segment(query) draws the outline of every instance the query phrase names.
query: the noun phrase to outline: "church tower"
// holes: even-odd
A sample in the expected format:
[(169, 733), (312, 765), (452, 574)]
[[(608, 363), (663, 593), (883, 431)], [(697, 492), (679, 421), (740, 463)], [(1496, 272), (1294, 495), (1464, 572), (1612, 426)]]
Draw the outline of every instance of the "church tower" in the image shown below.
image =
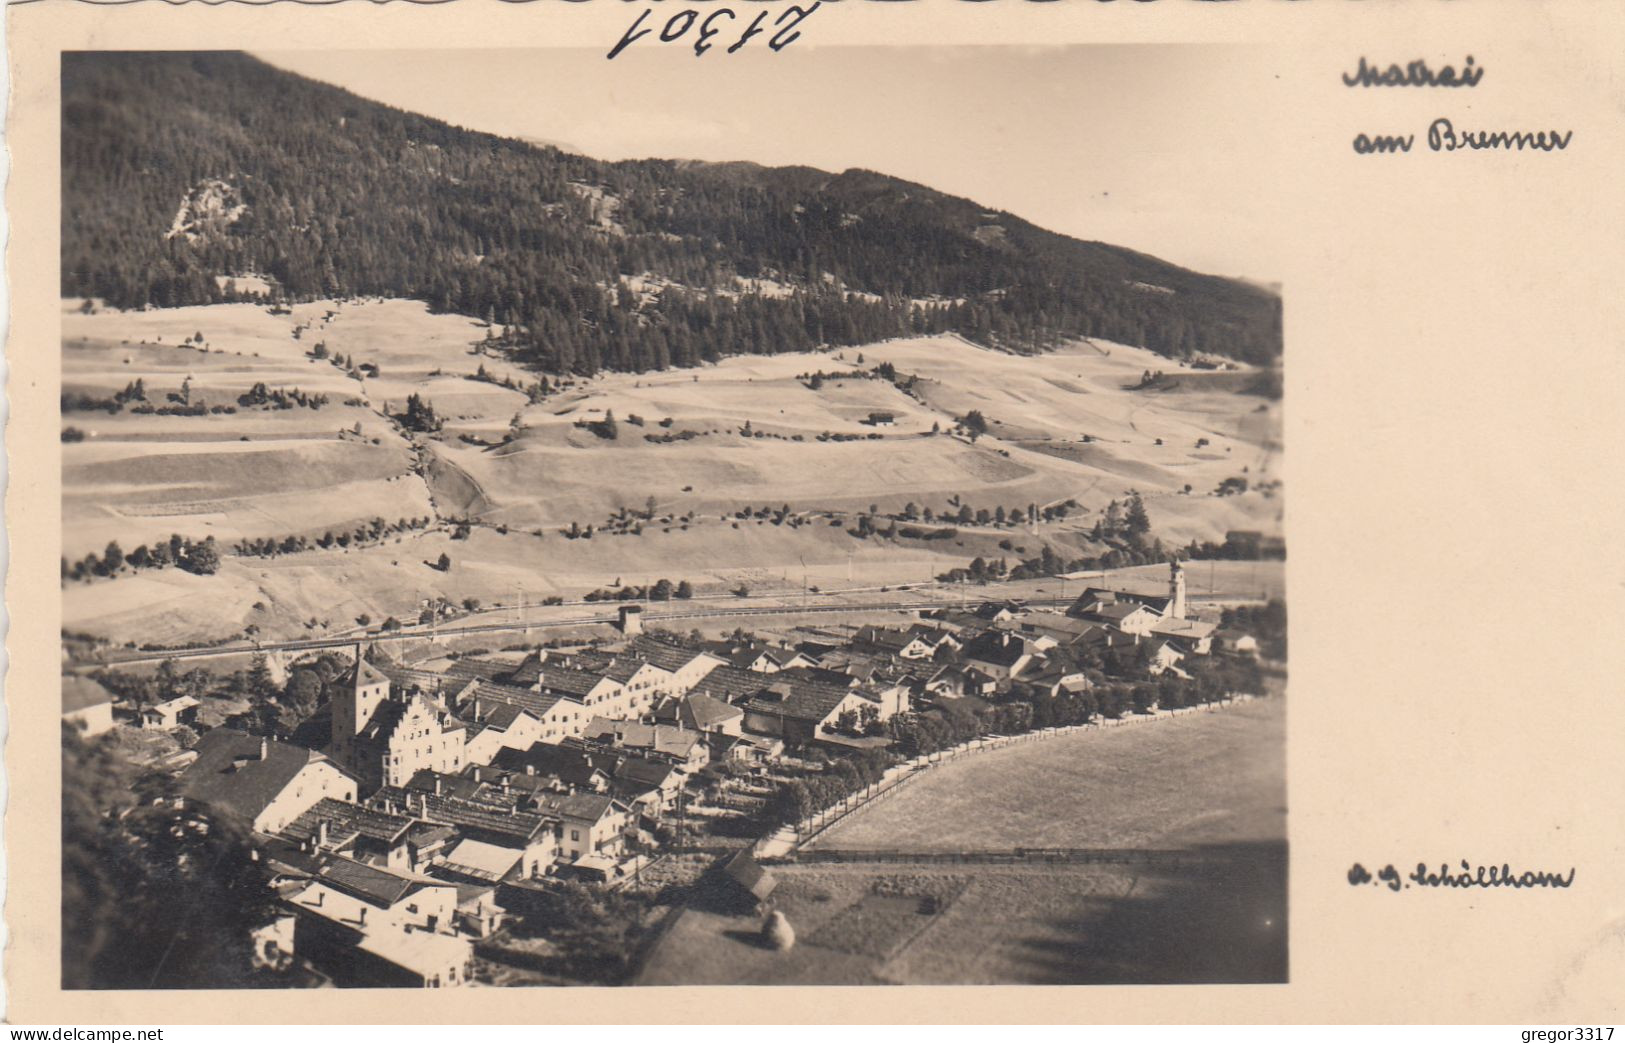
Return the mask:
[(1169, 605), (1167, 611), (1167, 617), (1173, 619), (1186, 619), (1186, 592), (1184, 571), (1181, 562), (1177, 559), (1172, 559), (1170, 563)]

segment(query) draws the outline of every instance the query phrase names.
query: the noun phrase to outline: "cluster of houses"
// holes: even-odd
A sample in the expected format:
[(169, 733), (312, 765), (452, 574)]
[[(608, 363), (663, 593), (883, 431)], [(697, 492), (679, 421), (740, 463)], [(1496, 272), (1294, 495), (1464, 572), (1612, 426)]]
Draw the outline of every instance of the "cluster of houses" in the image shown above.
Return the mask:
[[(1165, 598), (1089, 589), (1062, 614), (1005, 602), (934, 613), (907, 627), (862, 626), (809, 629), (793, 646), (746, 638), (703, 642), (631, 631), (617, 648), (533, 652), (520, 659), (478, 656), (442, 661), (433, 669), (404, 666), (356, 647), (354, 666), (329, 688), (328, 702), (286, 742), (221, 727), (203, 733), (179, 780), (183, 795), (252, 829), (286, 911), (255, 937), (257, 959), (273, 967), (301, 959), (340, 984), (454, 986), (468, 981), (474, 942), (499, 929), (556, 876), (611, 883), (656, 842), (652, 833), (706, 766), (721, 762), (760, 763), (815, 742), (848, 747), (886, 744), (886, 721), (935, 698), (1088, 687), (1074, 651), (1082, 644), (1150, 646), (1152, 671), (1170, 670), (1219, 643), (1245, 653), (1250, 640), (1187, 614), (1182, 570), (1175, 564)], [(90, 731), (110, 724), (91, 682), (65, 682), (65, 714)]]

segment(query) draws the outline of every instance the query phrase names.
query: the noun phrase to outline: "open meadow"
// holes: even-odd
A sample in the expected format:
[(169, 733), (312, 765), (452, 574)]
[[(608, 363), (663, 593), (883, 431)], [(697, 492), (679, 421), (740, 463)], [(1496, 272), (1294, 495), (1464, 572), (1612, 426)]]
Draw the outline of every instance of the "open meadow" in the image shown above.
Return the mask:
[(1186, 851), (1212, 859), (1198, 864), (1043, 864), (803, 862), (771, 867), (779, 882), (770, 903), (788, 918), (799, 939), (791, 952), (775, 952), (756, 937), (760, 916), (727, 903), (698, 901), (681, 916), (652, 952), (639, 981), (646, 984), (1079, 984), (1285, 981), (1287, 968), (1284, 699), (1274, 697), (1223, 709), (1010, 746), (931, 768), (893, 797), (868, 806), (821, 836), (813, 847), (941, 853), (1064, 847)]
[(1285, 839), (1284, 701), (1271, 698), (1173, 718), (1114, 728), (1084, 731), (982, 753), (934, 766), (891, 798), (867, 805), (817, 838), (812, 847), (917, 851), (974, 851), (1017, 847), (1086, 848), (1171, 848), (1205, 844), (1280, 841)]

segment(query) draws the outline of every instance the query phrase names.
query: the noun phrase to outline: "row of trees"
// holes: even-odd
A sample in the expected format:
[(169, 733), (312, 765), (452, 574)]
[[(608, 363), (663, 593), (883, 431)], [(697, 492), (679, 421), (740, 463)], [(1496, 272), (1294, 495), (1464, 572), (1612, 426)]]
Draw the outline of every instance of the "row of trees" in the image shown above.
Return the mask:
[(256, 382), (249, 391), (238, 397), (238, 405), (245, 407), (265, 407), (277, 410), (283, 410), (304, 407), (314, 410), (319, 410), (329, 402), (328, 396), (323, 393), (307, 393), (298, 388), (270, 388), (263, 382)]
[[(199, 541), (176, 534), (167, 540), (139, 546), (126, 553), (117, 541), (111, 541), (100, 555), (91, 553), (75, 563), (63, 557), (61, 573), (64, 582), (114, 577), (128, 570), (160, 569), (173, 566), (200, 575), (214, 575), (221, 563), (220, 549), (214, 535)], [(233, 556), (271, 558), (318, 549), (361, 547), (381, 542), (392, 536), (428, 529), (434, 522), (430, 516), (398, 519), (392, 522), (376, 517), (351, 529), (336, 532), (328, 530), (318, 537), (300, 534), (246, 538), (231, 546)]]
[(200, 541), (174, 534), (166, 541), (156, 541), (150, 545), (141, 545), (126, 554), (117, 541), (110, 541), (102, 554), (90, 553), (78, 562), (70, 563), (66, 556), (62, 560), (62, 580), (88, 581), (93, 578), (113, 577), (127, 570), (158, 569), (174, 566), (199, 575), (211, 575), (218, 570), (221, 558), (216, 539), (212, 535)]
[(790, 823), (798, 822), (821, 810), (832, 806), (846, 797), (880, 781), (885, 771), (896, 759), (883, 749), (855, 750), (840, 757), (820, 771), (782, 784), (772, 804), (772, 812), (779, 821)]
[(673, 599), (691, 599), (694, 595), (694, 589), (689, 581), (683, 579), (674, 585), (670, 580), (662, 578), (647, 586), (633, 585), (618, 585), (613, 588), (600, 588), (584, 594), (584, 600), (591, 602), (604, 601), (669, 601)]

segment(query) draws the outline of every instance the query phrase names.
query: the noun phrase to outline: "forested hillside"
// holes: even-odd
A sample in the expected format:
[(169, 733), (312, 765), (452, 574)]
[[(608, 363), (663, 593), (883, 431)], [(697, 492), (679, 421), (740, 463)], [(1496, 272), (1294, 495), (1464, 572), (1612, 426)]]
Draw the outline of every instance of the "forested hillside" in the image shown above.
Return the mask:
[(229, 299), (260, 276), (291, 300), (360, 295), (406, 296), (499, 324), (519, 358), (554, 372), (664, 368), (741, 353), (773, 353), (915, 333), (958, 332), (981, 344), (1021, 351), (1040, 350), (1065, 337), (1098, 336), (1177, 356), (1206, 351), (1266, 364), (1280, 354), (1281, 316), (1278, 297), (1244, 283), (1197, 274), (1119, 247), (1074, 240), (916, 184), (869, 172), (652, 161), (608, 163), (462, 129), (366, 100), (237, 54), (99, 53), (63, 56), (62, 293), (103, 298), (116, 307), (175, 306)]

